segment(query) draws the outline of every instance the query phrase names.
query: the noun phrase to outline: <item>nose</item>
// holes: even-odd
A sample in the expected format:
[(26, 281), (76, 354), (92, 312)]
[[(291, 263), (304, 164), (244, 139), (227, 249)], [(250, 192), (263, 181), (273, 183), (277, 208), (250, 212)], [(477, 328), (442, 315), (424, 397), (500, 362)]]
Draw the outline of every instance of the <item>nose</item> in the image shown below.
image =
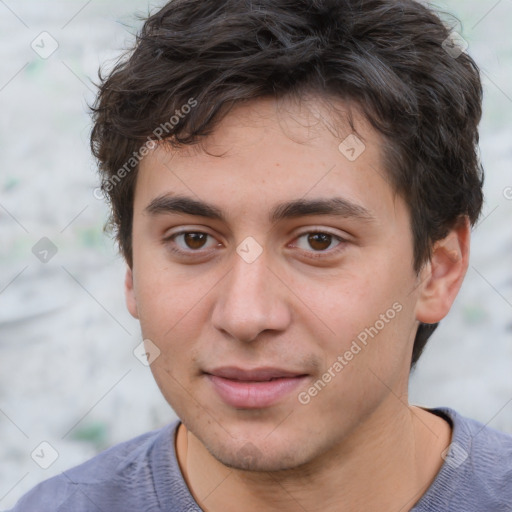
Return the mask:
[(248, 263), (236, 253), (233, 256), (234, 262), (231, 270), (221, 282), (220, 286), (217, 290), (217, 295), (212, 314), (212, 322), (215, 328), (235, 339), (244, 342), (249, 342), (256, 339), (263, 331), (284, 331), (289, 325), (292, 317), (286, 295), (286, 288), (268, 266), (265, 250), (254, 262)]

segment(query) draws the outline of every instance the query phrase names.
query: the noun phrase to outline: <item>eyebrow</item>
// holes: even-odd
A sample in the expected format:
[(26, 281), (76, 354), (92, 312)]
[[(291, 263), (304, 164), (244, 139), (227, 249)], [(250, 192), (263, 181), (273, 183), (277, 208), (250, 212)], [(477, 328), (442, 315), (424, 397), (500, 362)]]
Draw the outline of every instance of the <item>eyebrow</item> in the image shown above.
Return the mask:
[[(339, 197), (332, 198), (307, 200), (303, 198), (281, 203), (275, 206), (269, 217), (271, 224), (282, 220), (296, 218), (304, 216), (329, 215), (359, 220), (367, 222), (373, 222), (377, 219), (368, 209), (347, 199)], [(226, 222), (226, 218), (222, 211), (214, 205), (185, 196), (181, 195), (164, 194), (153, 199), (146, 207), (144, 211), (151, 215), (171, 214), (173, 213), (193, 215)]]

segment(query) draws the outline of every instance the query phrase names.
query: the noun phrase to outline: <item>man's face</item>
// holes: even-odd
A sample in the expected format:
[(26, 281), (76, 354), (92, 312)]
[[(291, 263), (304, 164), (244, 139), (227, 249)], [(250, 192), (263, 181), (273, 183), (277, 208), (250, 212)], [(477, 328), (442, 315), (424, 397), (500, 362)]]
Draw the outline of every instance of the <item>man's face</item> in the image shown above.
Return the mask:
[[(410, 219), (404, 200), (395, 195), (386, 177), (381, 154), (382, 140), (356, 115), (356, 126), (366, 148), (352, 138), (340, 145), (352, 132), (342, 121), (336, 136), (329, 113), (314, 99), (300, 107), (290, 102), (276, 107), (276, 101), (264, 99), (233, 109), (204, 143), (210, 155), (199, 149), (170, 150), (160, 146), (142, 161), (136, 185), (133, 226), (133, 272), (127, 273), (127, 297), (130, 313), (139, 318), (144, 339), (152, 340), (147, 351), (159, 354), (150, 367), (163, 394), (185, 425), (219, 461), (229, 466), (267, 471), (295, 467), (312, 460), (364, 431), (368, 432), (403, 412), (412, 346), (416, 327), (417, 279), (412, 267), (413, 249)], [(187, 201), (175, 202), (178, 197), (210, 205), (220, 215), (214, 219), (205, 211), (191, 210)]]

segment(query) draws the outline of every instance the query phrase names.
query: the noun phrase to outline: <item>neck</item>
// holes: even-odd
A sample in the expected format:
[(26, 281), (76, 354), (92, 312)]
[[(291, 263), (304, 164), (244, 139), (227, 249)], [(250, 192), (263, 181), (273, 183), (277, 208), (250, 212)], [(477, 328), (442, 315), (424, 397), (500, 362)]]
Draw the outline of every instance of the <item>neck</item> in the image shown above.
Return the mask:
[(269, 511), (289, 512), (300, 510), (331, 512), (362, 510), (399, 510), (403, 512), (410, 510), (433, 481), (442, 464), (441, 452), (450, 444), (451, 432), (449, 424), (441, 418), (420, 408), (399, 403), (390, 414), (375, 413), (361, 424), (356, 431), (327, 453), (321, 455), (301, 467), (272, 473), (252, 472), (228, 468), (214, 458), (199, 440), (181, 424), (178, 431), (177, 444), (178, 461), (187, 484), (197, 502), (205, 512), (238, 512), (242, 502), (244, 512)]

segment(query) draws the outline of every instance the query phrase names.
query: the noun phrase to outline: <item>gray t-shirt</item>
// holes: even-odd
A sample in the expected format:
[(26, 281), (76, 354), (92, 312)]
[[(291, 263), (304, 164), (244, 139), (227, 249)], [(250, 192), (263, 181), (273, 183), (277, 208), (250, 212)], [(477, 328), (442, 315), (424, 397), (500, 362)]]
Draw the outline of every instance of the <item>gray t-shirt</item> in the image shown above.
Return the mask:
[[(143, 511), (196, 512), (202, 511), (193, 498), (183, 478), (176, 459), (175, 446), (175, 435), (179, 422), (177, 421), (161, 429), (144, 434), (129, 441), (116, 445), (81, 465), (69, 470), (38, 485), (22, 497), (11, 512), (139, 512)], [(411, 511), (415, 512), (499, 512), (512, 511), (512, 436), (497, 431), (471, 419), (465, 418), (450, 408), (428, 409), (451, 422), (453, 429), (452, 443), (441, 468), (433, 483)]]

